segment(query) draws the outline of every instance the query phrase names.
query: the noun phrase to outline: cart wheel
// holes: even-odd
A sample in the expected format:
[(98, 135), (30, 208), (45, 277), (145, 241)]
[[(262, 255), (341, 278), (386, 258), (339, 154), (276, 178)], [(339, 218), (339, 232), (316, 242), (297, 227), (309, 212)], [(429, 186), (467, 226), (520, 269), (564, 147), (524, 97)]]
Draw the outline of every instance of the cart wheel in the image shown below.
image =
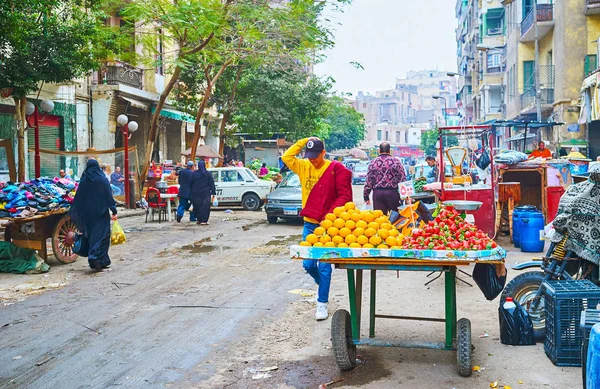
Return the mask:
[(472, 372), (472, 361), (471, 324), (469, 320), (465, 318), (458, 319), (457, 328), (457, 367), (459, 375), (466, 377), (471, 376)]
[(78, 255), (73, 252), (74, 239), (75, 235), (78, 231), (74, 223), (67, 214), (59, 219), (53, 230), (52, 237), (52, 249), (55, 256), (61, 263), (71, 263), (77, 260)]
[(351, 325), (351, 320), (350, 313), (345, 310), (336, 310), (333, 315), (331, 325), (331, 335), (334, 354), (338, 366), (341, 370), (345, 371), (353, 369), (356, 365), (356, 345), (353, 343)]

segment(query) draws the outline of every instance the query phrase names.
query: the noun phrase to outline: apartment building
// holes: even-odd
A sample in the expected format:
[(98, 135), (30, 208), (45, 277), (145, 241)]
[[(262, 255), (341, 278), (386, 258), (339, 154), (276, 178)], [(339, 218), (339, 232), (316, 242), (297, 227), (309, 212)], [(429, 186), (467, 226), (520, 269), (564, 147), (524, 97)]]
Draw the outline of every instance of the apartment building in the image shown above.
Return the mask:
[[(585, 77), (597, 67), (597, 42), (600, 31), (600, 0), (539, 0), (534, 4), (534, 0), (491, 0), (483, 2), (472, 0), (459, 0), (456, 5), (457, 29), (457, 59), (459, 82), (457, 99), (467, 112), (467, 123), (475, 123), (493, 119), (530, 120), (554, 121), (565, 122), (563, 126), (549, 127), (529, 136), (526, 148), (532, 148), (537, 140), (543, 139), (550, 143), (552, 150), (557, 151), (577, 146), (586, 151), (589, 137), (586, 126), (578, 124), (581, 85)], [(505, 141), (507, 146), (516, 141), (522, 142), (524, 134), (520, 134), (514, 128), (499, 132), (499, 141)]]

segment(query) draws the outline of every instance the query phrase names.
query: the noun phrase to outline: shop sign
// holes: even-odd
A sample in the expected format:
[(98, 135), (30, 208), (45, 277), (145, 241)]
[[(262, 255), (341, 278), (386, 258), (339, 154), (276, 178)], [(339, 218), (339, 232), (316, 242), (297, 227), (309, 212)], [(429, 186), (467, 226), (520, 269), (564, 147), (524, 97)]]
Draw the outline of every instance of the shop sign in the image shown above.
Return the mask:
[(567, 131), (570, 132), (574, 132), (572, 133), (579, 132), (580, 132), (580, 128), (579, 124), (570, 124), (569, 126), (568, 124)]

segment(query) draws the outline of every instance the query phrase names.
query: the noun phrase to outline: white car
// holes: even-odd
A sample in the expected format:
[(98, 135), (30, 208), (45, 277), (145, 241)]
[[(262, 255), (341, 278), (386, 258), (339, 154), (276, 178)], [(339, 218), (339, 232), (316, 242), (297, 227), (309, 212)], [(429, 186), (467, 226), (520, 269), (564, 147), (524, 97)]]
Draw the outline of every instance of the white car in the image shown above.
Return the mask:
[(225, 167), (222, 168), (213, 168), (207, 169), (213, 176), (216, 189), (216, 197), (220, 205), (236, 205), (241, 204), (246, 210), (255, 211), (259, 209), (264, 203), (266, 197), (274, 188), (276, 184), (272, 181), (260, 180), (249, 168)]

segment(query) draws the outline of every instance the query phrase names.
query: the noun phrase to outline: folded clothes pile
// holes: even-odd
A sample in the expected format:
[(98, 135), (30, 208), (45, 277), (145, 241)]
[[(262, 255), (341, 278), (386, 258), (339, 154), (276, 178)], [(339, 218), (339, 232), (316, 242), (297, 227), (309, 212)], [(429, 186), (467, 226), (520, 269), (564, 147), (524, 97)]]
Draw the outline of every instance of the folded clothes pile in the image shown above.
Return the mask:
[(78, 184), (74, 181), (62, 178), (40, 178), (21, 183), (11, 183), (13, 182), (0, 183), (0, 218), (25, 218), (33, 216), (36, 214), (69, 207), (73, 200)]
[(494, 162), (509, 165), (514, 165), (527, 160), (528, 156), (521, 152), (514, 150), (503, 150), (494, 156)]

